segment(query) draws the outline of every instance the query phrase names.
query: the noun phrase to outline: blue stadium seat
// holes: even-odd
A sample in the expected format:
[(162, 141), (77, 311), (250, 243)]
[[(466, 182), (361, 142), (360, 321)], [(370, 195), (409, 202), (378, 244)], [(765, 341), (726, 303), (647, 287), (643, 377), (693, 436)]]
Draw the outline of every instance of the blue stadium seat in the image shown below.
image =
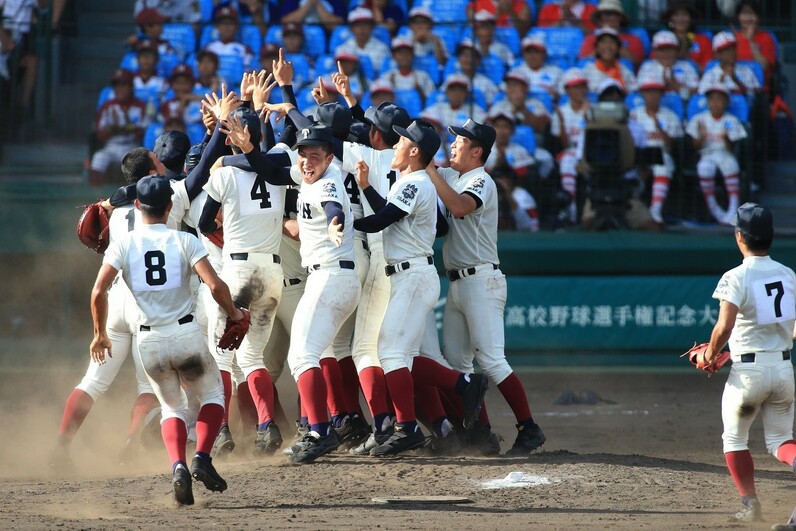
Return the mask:
[(233, 88), (239, 85), (245, 68), (242, 58), (236, 54), (223, 54), (219, 56), (219, 65), (218, 74), (226, 79), (226, 80)]
[[(307, 55), (314, 59), (320, 55), (326, 53), (327, 49), (326, 44), (326, 35), (324, 30), (321, 26), (315, 25), (303, 25), (304, 37), (304, 50)], [(273, 25), (269, 27), (263, 42), (277, 44), (283, 46), (282, 35), (282, 29), (281, 25)]]
[[(435, 56), (431, 55), (415, 57), (413, 63), (413, 67), (417, 70), (425, 71), (437, 87), (440, 83), (440, 69)], [(380, 75), (396, 68), (396, 63), (390, 55), (385, 60), (380, 71)]]
[(651, 49), (651, 42), (649, 34), (645, 28), (637, 27), (628, 27), (625, 31), (630, 34), (637, 36), (641, 42), (644, 48), (645, 57), (649, 57)]
[[(564, 105), (569, 102), (569, 97), (566, 93), (562, 93), (558, 101), (558, 106)], [(591, 92), (587, 92), (587, 99), (592, 103), (596, 103), (598, 100), (598, 94)]]
[(190, 139), (191, 145), (202, 141), (205, 135), (206, 127), (201, 123), (191, 123), (186, 126), (186, 133)]
[(418, 92), (413, 89), (408, 89), (404, 90), (395, 90), (395, 103), (406, 109), (409, 116), (413, 118), (419, 116), (423, 108), (422, 100)]
[[(730, 101), (727, 111), (737, 117), (743, 123), (749, 122), (749, 105), (745, 96), (740, 94), (731, 94)], [(707, 110), (707, 102), (705, 94), (695, 94), (689, 101), (687, 112), (687, 117), (689, 120), (701, 112)]]
[[(501, 60), (497, 57), (492, 55), (486, 55), (482, 57), (481, 64), (477, 71), (492, 80), (495, 84), (499, 85), (502, 83), (505, 72), (505, 66)], [(455, 56), (449, 58), (443, 71), (442, 78), (443, 80), (452, 74), (462, 71)]]
[(513, 27), (496, 27), (495, 34), (496, 40), (506, 45), (512, 52), (515, 56), (520, 54), (521, 40), (517, 30)]
[(181, 23), (166, 23), (163, 28), (162, 39), (168, 41), (175, 50), (180, 58), (180, 60), (184, 60), (188, 54), (193, 53), (196, 49), (196, 36), (193, 28), (191, 24)]
[(662, 98), (661, 105), (667, 108), (673, 112), (683, 121), (684, 115), (684, 106), (683, 101), (678, 94), (671, 92), (666, 92)]
[[(336, 27), (332, 32), (329, 39), (329, 50), (333, 52), (341, 45), (352, 37), (352, 34), (348, 26), (341, 25)], [(387, 29), (382, 26), (375, 26), (373, 33), (373, 36), (385, 43), (389, 48), (391, 41), (391, 37)]]
[(573, 61), (567, 57), (548, 57), (545, 63), (561, 68), (562, 70), (566, 70), (574, 65)]
[(108, 101), (114, 97), (114, 90), (112, 86), (106, 86), (100, 91), (97, 102), (96, 108), (98, 109), (107, 101)]
[(154, 149), (155, 142), (158, 137), (163, 133), (164, 128), (164, 124), (159, 122), (154, 122), (149, 125), (145, 131), (143, 141), (143, 146), (150, 150)]
[(546, 92), (530, 92), (529, 97), (537, 99), (543, 104), (549, 113), (552, 113), (554, 110), (554, 104), (552, 96)]
[(138, 68), (137, 56), (136, 52), (127, 52), (122, 58), (118, 67), (129, 70), (132, 72), (137, 72)]
[(531, 155), (534, 155), (536, 148), (536, 140), (535, 133), (531, 127), (526, 125), (516, 125), (514, 135), (512, 135), (511, 140), (525, 148)]
[(469, 0), (431, 0), (427, 6), (435, 16), (435, 24), (441, 24), (455, 22), (465, 22), (467, 19), (466, 13)]
[(202, 18), (202, 23), (208, 23), (212, 21), (212, 16), (215, 5), (215, 0), (200, 0), (200, 7)]
[(208, 24), (204, 26), (203, 25), (200, 35), (198, 47), (199, 49), (203, 49), (205, 47), (210, 43), (218, 39), (218, 32), (216, 28), (212, 24)]
[(240, 42), (247, 45), (252, 50), (255, 55), (259, 54), (260, 49), (263, 43), (263, 39), (259, 29), (256, 25), (250, 24), (246, 24), (241, 27), (240, 34)]
[(162, 77), (168, 81), (170, 77), (172, 70), (182, 62), (178, 56), (173, 54), (164, 54), (160, 56), (158, 64), (158, 74)]
[(299, 88), (312, 81), (312, 73), (309, 61), (304, 54), (286, 54), (284, 58), (292, 63), (294, 72), (293, 84), (295, 88)]
[[(426, 106), (427, 107), (435, 103), (448, 101), (444, 91), (445, 90), (440, 89), (431, 93), (427, 99)], [(473, 98), (474, 103), (475, 103), (481, 107), (486, 111), (487, 110), (486, 99), (483, 93), (478, 89), (473, 89), (471, 93)]]
[(530, 31), (528, 35), (540, 34), (545, 41), (547, 50), (548, 60), (552, 58), (565, 58), (569, 60), (570, 64), (574, 64), (577, 59), (584, 36), (582, 30), (577, 28), (559, 27), (552, 27), (548, 28), (535, 28)]
[(639, 92), (632, 92), (625, 97), (625, 103), (629, 111), (634, 109), (638, 107), (644, 107), (644, 102), (643, 98)]
[(314, 85), (317, 81), (317, 77), (329, 74), (337, 71), (337, 65), (333, 54), (324, 54), (316, 57), (314, 75), (312, 84)]

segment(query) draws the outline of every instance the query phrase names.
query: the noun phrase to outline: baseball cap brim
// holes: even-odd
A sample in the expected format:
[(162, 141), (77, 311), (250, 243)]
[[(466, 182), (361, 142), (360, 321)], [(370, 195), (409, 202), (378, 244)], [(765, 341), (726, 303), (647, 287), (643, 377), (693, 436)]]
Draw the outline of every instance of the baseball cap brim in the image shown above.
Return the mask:
[(290, 148), (295, 151), (301, 146), (321, 146), (326, 145), (332, 143), (330, 141), (315, 139), (305, 139), (297, 142)]
[(412, 140), (406, 128), (400, 126), (394, 125), (393, 124), (392, 128), (394, 132), (400, 136), (407, 138), (411, 140)]
[(448, 129), (449, 133), (459, 136), (463, 136), (474, 140), (478, 140), (478, 138), (475, 134), (468, 130), (462, 127), (458, 126), (449, 126)]
[(365, 123), (375, 126), (379, 131), (384, 132), (389, 132), (380, 128), (377, 122), (376, 117), (377, 107), (370, 107), (365, 111), (364, 118)]

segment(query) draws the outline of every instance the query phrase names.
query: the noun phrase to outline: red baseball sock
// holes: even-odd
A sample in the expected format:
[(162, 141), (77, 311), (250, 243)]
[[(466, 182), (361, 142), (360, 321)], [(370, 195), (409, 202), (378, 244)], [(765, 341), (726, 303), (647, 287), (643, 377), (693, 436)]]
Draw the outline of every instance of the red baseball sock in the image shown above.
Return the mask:
[(327, 408), (332, 416), (340, 415), (347, 412), (342, 376), (339, 365), (336, 359), (332, 358), (322, 358), (319, 362), (326, 385), (327, 394), (326, 395)]
[(414, 409), (413, 382), (412, 375), (408, 368), (402, 368), (385, 374), (387, 385), (396, 413), (397, 422), (412, 422), (416, 420), (415, 410)]
[(484, 400), (481, 411), (479, 415), (479, 420), (483, 426), (491, 426), (491, 424), (490, 420), (488, 416), (487, 408), (485, 400)]
[(66, 401), (59, 432), (60, 438), (66, 442), (71, 440), (79, 429), (93, 405), (94, 401), (91, 396), (79, 389), (75, 388), (70, 394)]
[(367, 403), (373, 418), (381, 414), (387, 413), (389, 409), (387, 398), (387, 386), (385, 377), (383, 371), (380, 367), (368, 367), (359, 372), (359, 377), (363, 394)]
[(420, 385), (429, 385), (447, 389), (454, 389), (461, 373), (448, 368), (442, 365), (430, 358), (423, 356), (415, 356), (413, 360), (412, 375), (413, 379)]
[(288, 421), (286, 415), (279, 399), (277, 388), (274, 383), (274, 419), (277, 424), (284, 426), (288, 425)]
[(346, 356), (338, 362), (340, 368), (343, 384), (344, 395), (347, 413), (361, 413), (361, 409), (359, 400), (360, 388), (359, 377), (357, 373), (356, 366), (351, 356)]
[(426, 420), (426, 424), (430, 426), (431, 421), (435, 420), (441, 417), (446, 417), (445, 411), (441, 402), (440, 393), (436, 387), (425, 385), (418, 385), (415, 380), (414, 394), (418, 413), (422, 412), (424, 420)]
[(257, 410), (249, 388), (248, 382), (243, 382), (237, 388), (238, 392), (237, 397), (238, 408), (242, 423), (244, 427), (256, 427), (258, 419)]
[(796, 459), (796, 441), (790, 440), (785, 442), (779, 446), (776, 452), (776, 457), (781, 461), (789, 466), (794, 467), (794, 462)]
[(197, 438), (196, 447), (196, 451), (210, 454), (214, 442), (219, 432), (225, 412), (225, 408), (217, 404), (210, 403), (202, 406), (199, 412), (195, 428)]
[(514, 414), (518, 422), (526, 421), (532, 417), (526, 393), (522, 384), (516, 373), (512, 372), (508, 377), (498, 384), (498, 388)]
[(258, 419), (257, 424), (263, 424), (272, 419), (273, 395), (273, 382), (271, 377), (267, 370), (263, 369), (258, 369), (249, 374), (247, 378), (251, 395), (256, 407)]
[(229, 414), (230, 406), (232, 395), (232, 386), (233, 386), (231, 373), (226, 371), (221, 370), (220, 373), (222, 381), (223, 387), (225, 405), (224, 408), (224, 413), (222, 421), (222, 425), (227, 425), (229, 420)]
[(725, 453), (725, 459), (727, 466), (739, 492), (742, 497), (756, 495), (754, 476), (754, 466), (752, 457), (749, 450), (738, 451)]
[(153, 408), (157, 407), (159, 403), (157, 397), (151, 393), (140, 393), (137, 397), (132, 408), (130, 422), (128, 429), (128, 436), (131, 436), (137, 433), (140, 429), (144, 421), (146, 416)]
[(187, 431), (185, 422), (179, 418), (172, 417), (164, 420), (161, 424), (161, 432), (163, 441), (172, 466), (179, 461), (186, 462), (186, 453)]
[(326, 406), (326, 396), (327, 392), (326, 385), (322, 372), (320, 368), (311, 368), (302, 373), (299, 377), (297, 383), (301, 399), (302, 406), (306, 411), (309, 423), (314, 424), (329, 423), (329, 418)]

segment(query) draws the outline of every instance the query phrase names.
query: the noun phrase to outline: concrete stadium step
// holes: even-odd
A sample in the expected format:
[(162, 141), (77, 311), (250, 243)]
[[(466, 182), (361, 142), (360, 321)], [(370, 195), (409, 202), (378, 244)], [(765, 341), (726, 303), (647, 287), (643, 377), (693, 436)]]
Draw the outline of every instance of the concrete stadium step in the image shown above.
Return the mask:
[(792, 161), (771, 161), (767, 162), (767, 177), (765, 183), (765, 189), (767, 194), (792, 194), (796, 195), (796, 160)]
[(80, 175), (83, 171), (83, 167), (87, 154), (87, 143), (82, 141), (73, 141), (69, 142), (48, 142), (44, 144), (34, 143), (7, 143), (2, 146), (2, 158), (3, 162), (0, 175), (4, 177), (21, 177), (33, 175), (44, 175), (59, 174)]

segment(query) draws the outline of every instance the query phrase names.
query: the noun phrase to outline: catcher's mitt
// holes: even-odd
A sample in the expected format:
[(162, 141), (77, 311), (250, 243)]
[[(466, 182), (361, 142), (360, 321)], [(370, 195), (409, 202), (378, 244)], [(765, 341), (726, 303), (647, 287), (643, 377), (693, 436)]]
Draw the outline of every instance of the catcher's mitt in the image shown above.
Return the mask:
[(106, 211), (101, 205), (101, 200), (96, 203), (86, 206), (77, 223), (77, 234), (80, 241), (90, 249), (100, 254), (104, 253), (108, 246), (109, 242), (109, 218)]
[(709, 343), (695, 344), (696, 345), (680, 356), (683, 357), (687, 356), (689, 361), (699, 370), (707, 372), (709, 376), (718, 371), (730, 360), (730, 353), (726, 351), (717, 354), (711, 363), (708, 363), (705, 358)]
[(250, 314), (248, 310), (240, 308), (243, 313), (243, 318), (238, 321), (234, 321), (227, 317), (225, 330), (218, 342), (218, 347), (227, 350), (233, 350), (239, 348), (245, 335), (248, 331), (250, 324)]

